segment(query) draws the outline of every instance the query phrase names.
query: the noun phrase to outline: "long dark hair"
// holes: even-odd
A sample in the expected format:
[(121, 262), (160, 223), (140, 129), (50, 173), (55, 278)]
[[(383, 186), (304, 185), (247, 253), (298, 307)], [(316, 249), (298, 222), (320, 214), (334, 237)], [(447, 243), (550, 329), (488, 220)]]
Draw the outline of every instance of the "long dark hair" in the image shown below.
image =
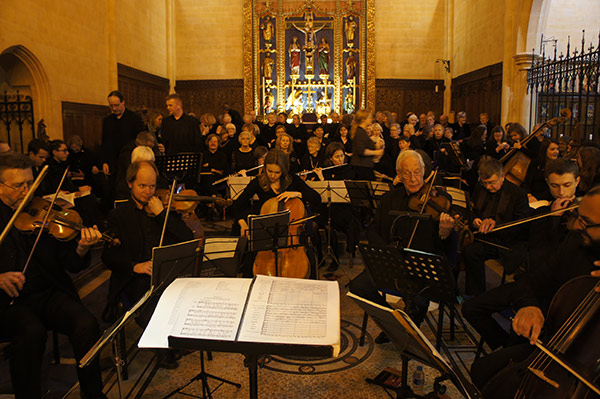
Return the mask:
[(558, 145), (558, 143), (555, 139), (545, 138), (542, 142), (539, 149), (538, 158), (539, 166), (540, 170), (544, 170), (545, 166), (546, 166), (547, 160), (546, 153), (551, 144), (555, 144)]
[(288, 155), (282, 151), (277, 149), (271, 149), (266, 154), (263, 167), (263, 172), (257, 178), (260, 186), (265, 192), (270, 190), (270, 182), (266, 170), (267, 165), (276, 165), (280, 167), (282, 173), (280, 179), (280, 192), (284, 191), (288, 188), (292, 181), (292, 177), (289, 173), (289, 162)]
[(594, 146), (583, 146), (579, 148), (578, 154), (581, 160), (581, 166), (580, 173), (581, 181), (579, 187), (582, 191), (586, 192), (593, 187), (600, 174), (600, 149)]

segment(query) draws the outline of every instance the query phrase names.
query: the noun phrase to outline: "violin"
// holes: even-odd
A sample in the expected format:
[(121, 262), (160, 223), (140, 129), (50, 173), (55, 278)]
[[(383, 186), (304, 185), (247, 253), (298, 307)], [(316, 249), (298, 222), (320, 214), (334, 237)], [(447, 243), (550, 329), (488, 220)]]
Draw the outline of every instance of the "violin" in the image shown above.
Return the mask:
[[(199, 196), (194, 189), (184, 189), (173, 196), (173, 200), (171, 203), (171, 210), (175, 210), (179, 213), (186, 213), (193, 212), (200, 202), (214, 202), (222, 206), (230, 206), (234, 201), (230, 199), (224, 199), (219, 197), (205, 196)], [(166, 189), (158, 189), (155, 194), (162, 202), (164, 207), (168, 207), (170, 195), (170, 190)]]
[(423, 212), (429, 214), (435, 220), (439, 220), (441, 213), (446, 213), (453, 217), (455, 222), (455, 230), (458, 232), (469, 229), (468, 223), (461, 214), (451, 209), (451, 200), (440, 193), (445, 193), (443, 187), (432, 188), (432, 189), (426, 203), (424, 203), (426, 194), (426, 187), (423, 187), (418, 195), (410, 197), (408, 205), (411, 210), (418, 212), (423, 208)]
[[(278, 201), (276, 197), (266, 201), (261, 208), (261, 215), (278, 212), (286, 209), (290, 210), (290, 219), (289, 236), (287, 244), (291, 247), (278, 250), (276, 254), (272, 250), (258, 252), (254, 263), (253, 270), (255, 275), (260, 274), (272, 276), (299, 278), (308, 278), (310, 271), (309, 261), (304, 246), (299, 245), (299, 235), (301, 228), (300, 221), (305, 218), (305, 208), (303, 202), (298, 198), (293, 198), (283, 202)], [(275, 256), (277, 256), (277, 268), (276, 265), (276, 260)]]
[[(71, 209), (63, 210), (52, 209), (45, 226), (44, 226), (53, 237), (60, 241), (69, 241), (75, 238), (79, 233), (86, 226), (82, 225), (82, 220), (80, 215), (75, 211)], [(25, 232), (33, 232), (42, 226), (45, 217), (48, 212), (50, 203), (42, 198), (35, 197), (24, 211), (20, 213), (15, 221), (14, 226), (19, 230)], [(106, 241), (112, 244), (118, 244), (118, 240), (104, 233), (102, 233), (102, 240)]]
[(544, 337), (549, 337), (545, 344), (538, 340), (536, 344), (537, 350), (523, 362), (510, 364), (485, 385), (482, 394), (487, 399), (503, 399), (507, 398), (522, 399), (590, 399), (600, 397), (600, 391), (598, 387), (600, 350), (597, 340), (600, 335), (600, 325), (598, 317), (600, 306), (600, 294), (594, 290), (600, 285), (598, 278), (582, 276), (573, 279), (562, 286), (553, 297), (544, 325)]

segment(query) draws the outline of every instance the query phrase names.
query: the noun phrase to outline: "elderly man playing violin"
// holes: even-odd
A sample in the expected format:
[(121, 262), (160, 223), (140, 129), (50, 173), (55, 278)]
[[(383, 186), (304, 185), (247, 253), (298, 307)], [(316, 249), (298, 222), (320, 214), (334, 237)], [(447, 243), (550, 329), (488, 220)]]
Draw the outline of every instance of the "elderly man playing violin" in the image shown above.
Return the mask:
[[(419, 212), (408, 207), (411, 198), (424, 196), (428, 187), (424, 183), (425, 166), (421, 155), (415, 151), (408, 150), (401, 152), (396, 161), (396, 169), (402, 184), (384, 195), (376, 211), (375, 217), (367, 232), (369, 244), (375, 246), (386, 246), (393, 245), (403, 248), (407, 247), (415, 224), (415, 220), (400, 220), (395, 223), (390, 211), (396, 211)], [(446, 254), (452, 250), (452, 241), (450, 237), (454, 227), (454, 219), (446, 213), (441, 213), (438, 221), (432, 219), (420, 221), (409, 249), (419, 250), (439, 254)], [(369, 274), (365, 271), (350, 283), (350, 292), (384, 306), (389, 306), (372, 283)], [(405, 310), (417, 325), (423, 321), (428, 307), (428, 300), (419, 296), (410, 301), (413, 305)], [(442, 195), (451, 203), (451, 199), (446, 193), (440, 192), (436, 195)], [(379, 336), (377, 342), (387, 342), (384, 336)]]
[[(35, 235), (27, 235), (13, 228), (0, 247), (0, 337), (11, 341), (8, 350), (12, 384), (16, 398), (42, 398), (41, 370), (48, 330), (54, 330), (68, 336), (73, 348), (75, 358), (78, 362), (93, 345), (100, 336), (99, 326), (94, 316), (84, 307), (70, 278), (65, 269), (74, 272), (82, 270), (89, 262), (88, 249), (103, 237), (96, 227), (82, 229), (80, 239), (76, 241), (60, 242), (43, 232), (25, 272), (22, 272), (34, 245)], [(33, 184), (32, 161), (26, 156), (16, 153), (0, 154), (0, 226), (4, 229)], [(104, 398), (99, 363), (96, 359), (84, 368), (77, 368), (82, 398)]]

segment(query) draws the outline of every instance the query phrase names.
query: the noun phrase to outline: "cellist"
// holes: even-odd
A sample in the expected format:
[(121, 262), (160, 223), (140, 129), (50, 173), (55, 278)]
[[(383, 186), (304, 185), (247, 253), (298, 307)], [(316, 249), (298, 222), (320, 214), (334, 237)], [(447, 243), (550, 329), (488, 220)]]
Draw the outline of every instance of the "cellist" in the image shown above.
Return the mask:
[[(89, 247), (100, 240), (103, 235), (95, 228), (84, 228), (78, 241), (60, 242), (43, 232), (25, 273), (22, 272), (34, 245), (35, 235), (26, 235), (13, 228), (0, 247), (0, 332), (0, 336), (10, 339), (11, 343), (9, 354), (12, 383), (16, 398), (42, 398), (41, 377), (42, 359), (47, 338), (47, 330), (51, 329), (67, 335), (73, 347), (75, 359), (79, 361), (93, 345), (100, 336), (98, 323), (93, 315), (84, 307), (66, 270), (77, 273), (89, 264)], [(32, 162), (28, 157), (15, 153), (0, 154), (0, 232), (4, 229), (15, 210), (27, 195), (33, 181)], [(104, 398), (99, 362), (97, 358), (84, 368), (76, 368), (83, 398)]]
[[(234, 223), (235, 228), (239, 227), (239, 234), (243, 236), (247, 234), (248, 226), (246, 219), (250, 212), (250, 199), (257, 195), (259, 199), (258, 206), (262, 206), (268, 199), (276, 197), (280, 201), (285, 201), (294, 198), (299, 198), (304, 202), (310, 204), (311, 209), (317, 209), (321, 202), (321, 198), (319, 194), (311, 188), (298, 176), (289, 172), (289, 163), (288, 156), (281, 150), (271, 149), (266, 155), (264, 160), (263, 171), (256, 178), (252, 180), (232, 205), (230, 210)], [(245, 266), (243, 272), (245, 276), (251, 275), (251, 270)], [(254, 261), (246, 259), (244, 263), (251, 266)], [(238, 233), (235, 229), (233, 234)]]
[(512, 321), (512, 328), (515, 333), (527, 339), (526, 343), (505, 347), (473, 362), (471, 372), (472, 380), (483, 392), (484, 398), (487, 391), (497, 390), (499, 386), (486, 385), (497, 373), (508, 365), (510, 361), (517, 362), (525, 360), (534, 349), (533, 345), (540, 336), (545, 320), (545, 313), (553, 296), (563, 284), (575, 277), (587, 275), (600, 277), (600, 208), (600, 186), (595, 186), (582, 199), (570, 231), (558, 249), (556, 257), (547, 259), (547, 267), (534, 273), (524, 275), (521, 279), (510, 285), (513, 308), (518, 311)]

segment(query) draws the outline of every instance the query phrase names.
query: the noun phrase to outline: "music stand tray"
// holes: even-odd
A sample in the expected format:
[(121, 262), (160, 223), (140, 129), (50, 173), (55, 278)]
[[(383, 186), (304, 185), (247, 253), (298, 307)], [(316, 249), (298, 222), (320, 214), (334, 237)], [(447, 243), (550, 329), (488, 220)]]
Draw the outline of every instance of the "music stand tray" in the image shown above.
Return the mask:
[[(246, 187), (254, 177), (249, 176), (245, 177), (241, 176), (231, 176), (227, 181), (227, 183), (229, 190), (230, 199), (235, 200), (239, 197)], [(256, 194), (254, 199), (258, 199), (258, 195), (257, 197)]]
[(165, 155), (156, 157), (155, 162), (160, 174), (164, 176), (168, 180), (182, 180), (187, 176), (195, 178), (195, 183), (199, 183), (200, 179), (200, 166), (202, 162), (202, 154), (189, 152), (190, 153), (180, 153), (172, 155)]
[(375, 203), (371, 187), (368, 181), (356, 181), (346, 180), (344, 182), (352, 205), (358, 207), (374, 207)]
[(364, 260), (367, 271), (378, 289), (386, 289), (399, 292), (407, 296), (413, 296), (419, 294), (433, 301), (451, 303), (455, 303), (455, 287), (453, 273), (445, 258), (438, 255), (425, 252), (407, 249), (400, 250), (392, 247), (373, 247), (359, 243), (359, 250)]
[(265, 250), (272, 250), (276, 246), (280, 248), (287, 246), (289, 230), (290, 216), (290, 210), (283, 211), (264, 215), (249, 215), (248, 219), (249, 231), (250, 251), (255, 252)]
[(442, 377), (436, 379), (436, 384), (445, 379), (449, 379), (466, 398), (481, 398), (480, 394), (472, 384), (462, 380), (412, 321), (408, 315), (400, 310), (387, 308), (348, 292), (347, 295), (360, 307), (365, 311), (386, 334), (400, 352), (403, 359), (402, 376), (404, 392), (397, 391), (399, 397), (414, 397), (407, 383), (407, 372), (408, 360), (415, 360), (436, 369), (442, 373)]
[(247, 244), (247, 237), (206, 237), (204, 243), (204, 251), (199, 277), (235, 277), (238, 272), (241, 259)]

